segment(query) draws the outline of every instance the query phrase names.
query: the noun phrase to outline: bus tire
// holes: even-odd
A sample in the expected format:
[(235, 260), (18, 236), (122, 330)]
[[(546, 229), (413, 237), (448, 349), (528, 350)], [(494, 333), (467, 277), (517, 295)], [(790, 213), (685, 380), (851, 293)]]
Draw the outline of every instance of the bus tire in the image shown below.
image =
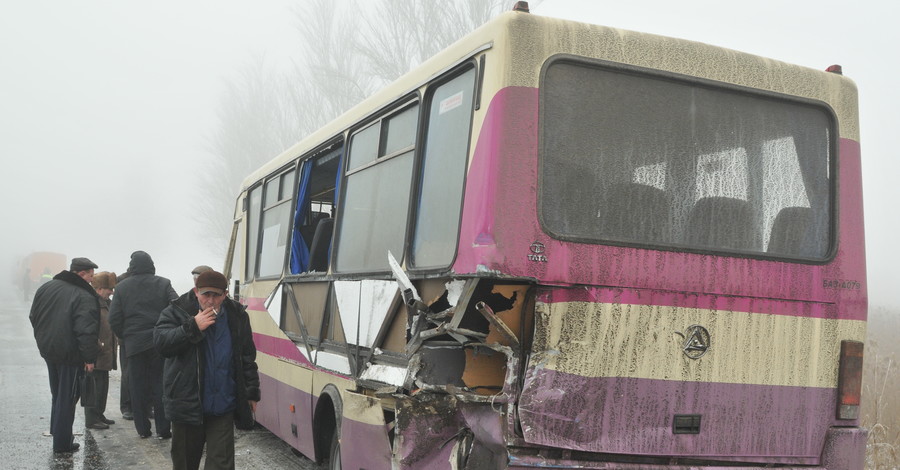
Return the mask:
[[(318, 438), (316, 444), (316, 455), (318, 461), (325, 464), (325, 468), (331, 469), (335, 468), (340, 469), (340, 447), (342, 404), (340, 393), (334, 385), (328, 384), (321, 392), (315, 415), (315, 428)], [(332, 457), (335, 453), (335, 447), (337, 457), (336, 462)]]
[(331, 439), (331, 443), (328, 460), (327, 467), (330, 470), (341, 470), (342, 467), (341, 462), (341, 450), (339, 428), (335, 426)]

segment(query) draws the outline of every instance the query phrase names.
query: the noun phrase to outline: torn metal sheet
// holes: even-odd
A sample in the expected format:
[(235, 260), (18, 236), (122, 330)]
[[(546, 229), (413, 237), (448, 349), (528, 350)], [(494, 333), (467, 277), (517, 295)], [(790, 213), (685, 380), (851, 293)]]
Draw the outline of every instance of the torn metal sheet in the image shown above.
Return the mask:
[(493, 311), (489, 305), (482, 301), (480, 301), (475, 306), (476, 310), (484, 316), (498, 332), (508, 340), (510, 344), (515, 347), (519, 347), (519, 341), (515, 334)]
[(448, 303), (452, 306), (458, 305), (460, 297), (463, 293), (463, 291), (466, 281), (462, 280), (454, 280), (446, 283), (445, 285), (447, 292), (447, 299)]
[(411, 281), (397, 261), (392, 253), (388, 250), (388, 261), (395, 278), (400, 287), (401, 292), (408, 292), (411, 294), (411, 298), (421, 301), (418, 293)]
[[(486, 403), (468, 403), (459, 401), (455, 396), (429, 393), (421, 393), (414, 397), (397, 397), (397, 424), (393, 460), (394, 468), (449, 468), (472, 469), (504, 468), (508, 459), (504, 441), (505, 415)], [(452, 466), (461, 462), (464, 466)]]

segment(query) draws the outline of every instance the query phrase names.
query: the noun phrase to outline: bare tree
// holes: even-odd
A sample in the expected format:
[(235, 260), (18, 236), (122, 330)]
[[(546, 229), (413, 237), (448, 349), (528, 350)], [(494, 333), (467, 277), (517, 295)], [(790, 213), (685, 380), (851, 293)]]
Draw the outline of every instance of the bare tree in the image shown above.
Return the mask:
[(203, 180), (207, 205), (202, 213), (205, 234), (212, 227), (224, 252), (231, 229), (232, 212), (240, 183), (251, 171), (387, 84), (510, 6), (511, 0), (311, 0), (295, 11), (298, 28), (298, 44), (304, 53), (293, 71), (281, 74), (266, 69), (264, 61), (257, 59), (251, 63), (237, 81), (229, 83), (219, 111), (219, 128), (210, 139), (210, 148), (220, 172)]
[(214, 237), (213, 243), (221, 248), (223, 257), (231, 231), (235, 199), (242, 180), (263, 163), (278, 154), (298, 140), (301, 134), (286, 78), (267, 68), (263, 59), (258, 58), (248, 64), (236, 79), (228, 82), (218, 110), (219, 126), (209, 138), (209, 148), (214, 160), (212, 166), (216, 171), (202, 172), (200, 182), (203, 191), (201, 219), (204, 237)]

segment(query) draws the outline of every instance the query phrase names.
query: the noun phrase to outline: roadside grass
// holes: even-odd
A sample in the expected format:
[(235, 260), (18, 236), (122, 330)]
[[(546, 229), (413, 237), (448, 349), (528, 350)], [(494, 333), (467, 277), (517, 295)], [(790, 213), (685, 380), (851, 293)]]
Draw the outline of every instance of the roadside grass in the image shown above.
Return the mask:
[(862, 398), (862, 425), (869, 429), (865, 466), (866, 470), (893, 470), (900, 469), (900, 360), (900, 343), (896, 340), (900, 332), (900, 308), (870, 308), (868, 320), (868, 339), (866, 343)]

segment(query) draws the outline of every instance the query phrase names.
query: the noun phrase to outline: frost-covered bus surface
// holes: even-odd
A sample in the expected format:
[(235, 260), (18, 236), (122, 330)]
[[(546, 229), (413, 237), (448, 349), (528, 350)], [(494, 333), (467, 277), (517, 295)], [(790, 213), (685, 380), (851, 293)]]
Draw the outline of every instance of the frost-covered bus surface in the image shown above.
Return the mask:
[(819, 71), (703, 44), (508, 11), (477, 30), (248, 176), (238, 200), (229, 266), (252, 320), (263, 392), (256, 420), (307, 456), (347, 468), (588, 468), (787, 467), (847, 469), (862, 468), (866, 434), (858, 419), (862, 354), (867, 309), (856, 87), (836, 66)]

